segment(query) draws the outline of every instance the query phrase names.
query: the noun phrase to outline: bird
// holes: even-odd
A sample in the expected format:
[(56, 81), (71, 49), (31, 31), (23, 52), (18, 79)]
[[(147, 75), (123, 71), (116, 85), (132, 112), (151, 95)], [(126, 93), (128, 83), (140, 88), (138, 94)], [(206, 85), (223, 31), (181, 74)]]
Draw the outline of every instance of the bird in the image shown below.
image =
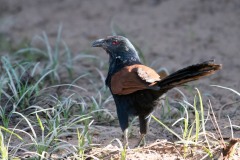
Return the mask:
[(105, 82), (106, 86), (109, 88), (115, 102), (118, 119), (122, 132), (123, 130), (124, 145), (128, 147), (128, 138), (129, 116), (138, 116), (140, 129), (140, 138), (137, 146), (141, 146), (145, 145), (145, 136), (149, 127), (151, 116), (154, 110), (158, 105), (159, 99), (168, 91), (175, 87), (181, 86), (187, 82), (194, 81), (206, 76), (211, 75), (222, 68), (222, 64), (216, 64), (213, 59), (201, 63), (195, 64), (179, 70), (165, 77), (161, 77), (155, 70), (143, 64), (140, 59), (137, 51), (131, 42), (125, 37), (118, 35), (113, 36), (108, 36), (105, 38), (99, 39), (92, 42), (92, 47), (99, 47), (104, 49), (109, 56), (109, 67)]

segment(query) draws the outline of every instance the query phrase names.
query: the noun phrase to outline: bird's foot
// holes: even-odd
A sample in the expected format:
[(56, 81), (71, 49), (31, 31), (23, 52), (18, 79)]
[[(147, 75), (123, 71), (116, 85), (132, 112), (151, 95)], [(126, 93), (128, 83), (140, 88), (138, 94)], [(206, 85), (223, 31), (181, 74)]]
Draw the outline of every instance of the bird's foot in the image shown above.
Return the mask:
[(123, 137), (123, 148), (127, 149), (131, 149), (129, 148), (128, 139), (128, 129), (125, 129)]
[(123, 148), (129, 148), (128, 140), (124, 138), (123, 143)]
[(146, 145), (145, 136), (145, 134), (141, 134), (141, 135), (140, 139), (138, 143), (135, 147), (142, 147)]

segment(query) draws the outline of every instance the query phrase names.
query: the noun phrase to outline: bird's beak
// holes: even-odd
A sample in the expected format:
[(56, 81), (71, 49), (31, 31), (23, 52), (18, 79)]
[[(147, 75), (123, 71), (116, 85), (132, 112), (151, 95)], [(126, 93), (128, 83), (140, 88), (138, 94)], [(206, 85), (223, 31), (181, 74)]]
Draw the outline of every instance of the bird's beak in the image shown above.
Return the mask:
[(92, 47), (104, 47), (105, 43), (105, 39), (99, 39), (93, 42), (92, 43)]

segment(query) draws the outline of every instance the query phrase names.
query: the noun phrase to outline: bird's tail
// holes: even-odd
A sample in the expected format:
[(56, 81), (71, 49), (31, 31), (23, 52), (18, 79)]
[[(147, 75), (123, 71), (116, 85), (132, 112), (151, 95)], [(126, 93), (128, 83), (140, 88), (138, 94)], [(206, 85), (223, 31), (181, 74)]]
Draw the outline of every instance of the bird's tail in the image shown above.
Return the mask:
[(166, 91), (173, 88), (184, 84), (191, 81), (197, 80), (203, 77), (214, 74), (217, 71), (221, 69), (222, 65), (220, 64), (216, 64), (215, 65), (214, 60), (209, 60), (211, 61), (208, 61), (190, 66), (187, 67), (177, 71), (171, 74), (160, 81), (158, 82), (158, 86), (159, 86), (161, 90), (165, 90)]

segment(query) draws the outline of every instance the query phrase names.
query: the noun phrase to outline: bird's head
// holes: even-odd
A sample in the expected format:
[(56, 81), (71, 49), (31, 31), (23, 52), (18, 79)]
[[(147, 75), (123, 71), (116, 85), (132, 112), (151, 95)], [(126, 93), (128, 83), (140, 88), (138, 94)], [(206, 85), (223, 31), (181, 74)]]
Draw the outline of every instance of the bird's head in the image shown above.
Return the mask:
[(112, 62), (118, 59), (119, 60), (127, 64), (133, 62), (140, 62), (140, 60), (138, 54), (136, 50), (130, 41), (126, 38), (122, 36), (109, 36), (103, 39), (99, 39), (95, 41), (92, 43), (92, 47), (100, 47), (104, 49), (109, 55), (110, 59), (110, 62)]

